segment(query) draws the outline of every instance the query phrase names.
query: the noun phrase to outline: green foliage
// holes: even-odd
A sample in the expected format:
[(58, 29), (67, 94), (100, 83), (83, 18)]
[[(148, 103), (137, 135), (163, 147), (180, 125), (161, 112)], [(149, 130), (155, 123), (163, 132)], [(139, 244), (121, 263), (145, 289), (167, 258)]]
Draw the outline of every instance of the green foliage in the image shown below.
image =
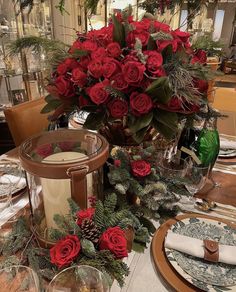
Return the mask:
[(86, 239), (82, 239), (81, 241), (81, 245), (83, 253), (87, 256), (87, 257), (92, 258), (95, 256), (96, 252), (96, 250), (93, 243), (94, 242), (90, 242), (92, 241)]
[(104, 230), (104, 224), (105, 218), (104, 211), (104, 207), (101, 201), (97, 201), (96, 204), (95, 208), (94, 221), (97, 227), (101, 229), (102, 230)]
[(114, 42), (118, 42), (122, 48), (125, 47), (125, 29), (121, 22), (119, 21), (115, 15), (112, 15), (112, 21), (114, 26), (113, 33), (113, 40)]
[(103, 111), (99, 112), (91, 112), (86, 119), (85, 124), (84, 122), (83, 127), (89, 129), (94, 130), (98, 130), (102, 125), (105, 119), (106, 115)]
[(55, 8), (59, 9), (59, 10), (62, 16), (65, 12), (66, 13), (69, 14), (67, 10), (65, 8), (65, 1), (67, 0), (59, 0), (58, 6), (57, 4), (55, 7)]
[(42, 114), (49, 113), (53, 111), (63, 104), (61, 100), (56, 98), (51, 95), (48, 95), (45, 99), (45, 101), (48, 103), (42, 108), (41, 112)]
[(155, 101), (161, 103), (167, 103), (170, 99), (172, 95), (172, 92), (170, 88), (169, 81), (167, 77), (159, 77), (157, 80), (153, 81), (151, 85), (146, 89), (146, 93), (152, 97), (154, 102)]
[(221, 56), (222, 54), (222, 50), (224, 46), (224, 45), (220, 40), (214, 41), (213, 38), (212, 34), (203, 34), (205, 35), (198, 36), (192, 43), (193, 50), (194, 49), (200, 49), (205, 50), (207, 54), (209, 57), (216, 56)]
[(104, 202), (104, 213), (108, 216), (112, 215), (115, 210), (117, 203), (117, 197), (115, 193), (114, 193), (107, 195)]
[(144, 128), (145, 128), (150, 125), (151, 122), (153, 117), (153, 112), (150, 112), (150, 113), (140, 116), (138, 119), (133, 117), (132, 119), (131, 116), (128, 122), (128, 126), (131, 132), (134, 133), (135, 133)]
[(70, 213), (70, 215), (71, 213), (74, 217), (75, 215), (80, 209), (80, 208), (73, 199), (69, 198), (67, 200), (69, 205)]

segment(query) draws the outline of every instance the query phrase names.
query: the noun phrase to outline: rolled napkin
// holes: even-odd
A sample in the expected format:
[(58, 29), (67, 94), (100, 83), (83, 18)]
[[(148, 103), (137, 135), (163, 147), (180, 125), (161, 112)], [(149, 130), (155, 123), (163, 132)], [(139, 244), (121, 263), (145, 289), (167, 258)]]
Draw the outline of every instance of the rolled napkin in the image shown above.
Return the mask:
[(18, 189), (24, 189), (22, 188), (26, 187), (26, 179), (24, 177), (20, 178), (20, 179), (19, 181), (19, 177), (9, 174), (3, 174), (5, 175), (0, 176), (0, 183), (7, 183), (9, 179), (14, 186)]
[[(192, 256), (200, 258), (205, 258), (205, 248), (203, 240), (193, 238), (175, 233), (169, 231), (165, 239), (165, 247), (171, 249), (173, 249)], [(236, 246), (223, 245), (219, 244), (218, 247), (218, 261), (224, 263), (232, 265), (236, 265), (236, 256), (232, 256), (236, 254)], [(210, 241), (209, 242), (213, 244), (214, 242)]]
[(236, 141), (232, 140), (220, 139), (220, 149), (224, 150), (229, 149), (235, 149), (236, 151)]

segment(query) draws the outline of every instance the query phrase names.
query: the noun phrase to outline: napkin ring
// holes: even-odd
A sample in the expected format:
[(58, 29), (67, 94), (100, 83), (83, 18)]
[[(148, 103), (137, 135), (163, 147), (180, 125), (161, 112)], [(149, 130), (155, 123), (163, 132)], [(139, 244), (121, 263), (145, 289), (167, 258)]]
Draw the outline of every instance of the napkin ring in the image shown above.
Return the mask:
[(218, 242), (210, 240), (203, 240), (204, 248), (204, 259), (208, 261), (214, 262), (218, 262), (219, 258), (219, 246)]

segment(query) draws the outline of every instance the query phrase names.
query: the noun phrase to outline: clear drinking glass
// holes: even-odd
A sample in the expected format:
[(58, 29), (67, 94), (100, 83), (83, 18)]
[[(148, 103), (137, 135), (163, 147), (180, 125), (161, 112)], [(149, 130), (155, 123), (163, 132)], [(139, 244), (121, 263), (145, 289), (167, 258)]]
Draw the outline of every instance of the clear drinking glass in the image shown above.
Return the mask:
[(203, 188), (206, 182), (209, 175), (210, 168), (210, 164), (209, 166), (205, 166), (197, 165), (193, 160), (189, 159), (188, 162), (187, 170), (186, 175), (186, 181), (185, 186), (186, 188), (192, 196), (192, 197), (199, 191)]
[(69, 291), (72, 292), (91, 292), (89, 291), (98, 292), (109, 292), (110, 288), (107, 280), (102, 272), (95, 268), (90, 266), (84, 265), (78, 266), (70, 267), (57, 274), (54, 278), (50, 283), (48, 287), (47, 292)]
[(30, 268), (26, 266), (23, 266), (19, 265), (17, 266), (11, 266), (0, 270), (0, 291), (13, 292), (25, 291), (30, 292), (40, 292), (39, 281), (37, 274)]

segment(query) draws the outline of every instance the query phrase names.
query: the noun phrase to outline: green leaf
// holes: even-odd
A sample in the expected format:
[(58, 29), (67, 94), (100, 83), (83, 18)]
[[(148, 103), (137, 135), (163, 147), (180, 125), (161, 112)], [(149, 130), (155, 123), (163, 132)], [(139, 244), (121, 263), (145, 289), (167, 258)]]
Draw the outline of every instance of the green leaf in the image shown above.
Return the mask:
[(138, 243), (134, 241), (132, 245), (132, 250), (139, 253), (144, 253), (144, 251), (146, 247), (145, 245)]
[(122, 48), (125, 47), (125, 30), (123, 25), (113, 13), (112, 17), (112, 21), (114, 26), (113, 31), (113, 41), (118, 42)]
[(86, 50), (75, 49), (73, 52), (72, 56), (75, 58), (78, 58), (83, 56), (87, 56), (89, 52)]
[(95, 113), (91, 112), (88, 116), (83, 126), (85, 128), (93, 130), (96, 130), (100, 128), (104, 120), (105, 116), (104, 112)]
[(149, 127), (146, 127), (140, 130), (134, 134), (132, 136), (135, 141), (139, 144), (142, 142), (146, 134)]
[(178, 129), (178, 117), (176, 113), (161, 111), (163, 110), (157, 110), (152, 121), (152, 124), (154, 128), (166, 138), (170, 140), (171, 139), (174, 137)]
[(150, 35), (147, 46), (147, 50), (156, 50), (157, 48), (156, 41), (153, 39), (151, 35)]
[(58, 99), (51, 99), (42, 109), (40, 113), (42, 113), (42, 114), (51, 112), (58, 108), (58, 107), (62, 105), (62, 101)]
[(139, 117), (133, 117), (129, 119), (128, 124), (129, 128), (132, 133), (135, 133), (144, 128), (145, 128), (150, 125), (151, 122), (153, 118), (153, 112), (151, 112), (149, 113)]
[(150, 220), (145, 217), (139, 217), (139, 220), (141, 224), (147, 228), (150, 234), (154, 234), (156, 232), (156, 228)]
[(45, 101), (48, 103), (56, 99), (55, 98), (55, 97), (50, 94), (45, 97)]
[(172, 94), (172, 92), (170, 88), (168, 78), (166, 77), (161, 77), (156, 80), (146, 89), (146, 93), (153, 98), (154, 101), (158, 101), (158, 102), (166, 104), (171, 98)]

